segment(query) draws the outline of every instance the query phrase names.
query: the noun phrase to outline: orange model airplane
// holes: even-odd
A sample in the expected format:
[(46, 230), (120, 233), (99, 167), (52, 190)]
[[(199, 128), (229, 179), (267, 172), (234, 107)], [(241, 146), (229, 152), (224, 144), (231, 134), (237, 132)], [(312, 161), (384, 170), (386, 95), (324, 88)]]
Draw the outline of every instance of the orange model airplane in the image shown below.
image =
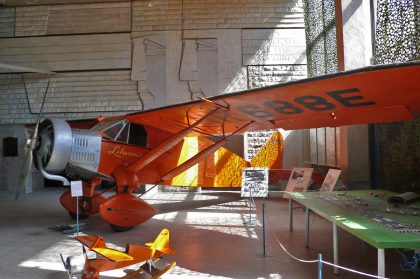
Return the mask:
[[(168, 271), (176, 265), (174, 261), (161, 270), (155, 268), (155, 263), (159, 261), (164, 254), (173, 254), (176, 252), (169, 247), (169, 229), (163, 229), (153, 243), (146, 243), (147, 247), (127, 244), (125, 252), (107, 247), (103, 237), (90, 235), (86, 236), (76, 236), (76, 239), (83, 244), (83, 256), (71, 256), (64, 260), (61, 254), (60, 255), (64, 266), (70, 278), (78, 274), (82, 275), (81, 279), (94, 279), (99, 278), (99, 273), (105, 271), (117, 269), (144, 262), (145, 262), (139, 269), (123, 277), (124, 278), (131, 278), (141, 272), (145, 272), (151, 275), (151, 278), (157, 278)], [(96, 258), (89, 259), (87, 255), (85, 247), (96, 253)]]
[[(22, 189), (34, 156), (36, 165), (44, 177), (61, 181), (68, 186), (68, 179), (83, 180), (83, 198), (79, 199), (79, 212), (86, 216), (99, 212), (104, 220), (117, 230), (126, 230), (151, 218), (155, 213), (154, 209), (132, 193), (142, 184), (215, 187), (220, 186), (240, 186), (240, 169), (248, 164), (222, 148), (233, 136), (248, 131), (282, 128), (287, 130), (381, 122), (413, 120), (420, 114), (420, 62), (405, 63), (375, 66), (235, 93), (221, 95), (125, 115), (92, 120), (67, 122), (60, 119), (47, 119), (35, 126), (34, 133), (28, 140), (25, 164), (18, 186), (17, 195)], [(67, 191), (59, 200), (73, 217), (76, 213), (76, 202)], [(96, 189), (103, 182), (113, 184), (116, 189), (116, 194), (106, 198)]]

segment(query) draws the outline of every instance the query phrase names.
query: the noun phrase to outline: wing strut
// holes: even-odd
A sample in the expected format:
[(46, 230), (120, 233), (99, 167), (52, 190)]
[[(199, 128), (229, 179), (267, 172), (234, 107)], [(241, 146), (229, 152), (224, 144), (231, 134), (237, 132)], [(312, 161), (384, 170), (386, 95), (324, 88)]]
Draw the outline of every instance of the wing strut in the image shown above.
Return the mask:
[(128, 171), (133, 172), (137, 172), (164, 153), (171, 149), (177, 144), (188, 134), (208, 117), (220, 109), (216, 108), (208, 113), (191, 125), (190, 125), (167, 139), (151, 150), (139, 159), (129, 166), (127, 168)]
[(161, 180), (169, 180), (176, 176), (177, 175), (185, 171), (191, 167), (204, 159), (209, 156), (222, 146), (225, 145), (228, 140), (231, 136), (235, 135), (252, 123), (254, 122), (252, 121), (251, 121), (241, 127), (228, 136), (221, 139), (197, 154), (191, 158), (175, 168), (165, 174), (161, 177)]

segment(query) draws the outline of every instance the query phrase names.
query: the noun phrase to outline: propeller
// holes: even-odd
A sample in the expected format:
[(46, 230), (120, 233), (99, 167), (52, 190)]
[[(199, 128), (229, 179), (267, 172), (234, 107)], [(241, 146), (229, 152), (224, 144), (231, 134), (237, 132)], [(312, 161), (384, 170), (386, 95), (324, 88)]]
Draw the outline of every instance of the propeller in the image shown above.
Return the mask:
[(60, 252), (60, 257), (64, 267), (68, 275), (69, 279), (73, 279), (70, 268), (69, 263), (66, 263), (66, 262), (63, 257), (61, 253)]
[[(39, 128), (42, 112), (46, 98), (50, 82), (50, 78), (47, 84), (42, 103), (35, 128), (32, 136), (26, 137), (25, 155), (25, 159), (19, 179), (16, 190), (15, 201), (18, 199), (24, 188), (26, 180), (31, 169), (32, 164), (33, 160), (33, 151), (38, 148), (40, 140), (38, 136)], [(44, 137), (41, 139), (44, 140)]]

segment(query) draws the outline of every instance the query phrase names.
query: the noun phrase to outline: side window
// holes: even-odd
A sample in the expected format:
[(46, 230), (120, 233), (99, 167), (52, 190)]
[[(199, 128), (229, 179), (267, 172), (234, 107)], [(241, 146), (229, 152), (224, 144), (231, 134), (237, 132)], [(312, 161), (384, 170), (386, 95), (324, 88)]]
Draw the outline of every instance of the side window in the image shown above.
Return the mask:
[(144, 127), (141, 125), (134, 123), (130, 123), (129, 135), (128, 142), (130, 144), (147, 147), (147, 133)]

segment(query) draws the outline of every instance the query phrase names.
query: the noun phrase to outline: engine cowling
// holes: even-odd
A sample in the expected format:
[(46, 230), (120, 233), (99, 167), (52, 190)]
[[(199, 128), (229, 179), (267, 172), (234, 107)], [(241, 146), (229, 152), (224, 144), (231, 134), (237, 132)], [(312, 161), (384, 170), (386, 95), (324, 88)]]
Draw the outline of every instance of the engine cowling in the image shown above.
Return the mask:
[(69, 161), (72, 149), (72, 131), (69, 125), (65, 120), (59, 119), (46, 119), (39, 125), (39, 142), (38, 146), (34, 151), (35, 161), (37, 168), (41, 167), (37, 164), (41, 162), (43, 169), (49, 173), (56, 174), (63, 172)]
[(78, 129), (71, 129), (70, 125), (65, 120), (59, 119), (46, 119), (40, 124), (39, 129), (38, 143), (37, 147), (34, 151), (35, 165), (41, 172), (45, 178), (62, 181), (67, 181), (63, 176), (55, 175), (65, 173), (70, 177), (80, 179), (89, 179), (98, 175), (98, 169), (100, 157), (101, 141), (101, 137), (93, 131)]

